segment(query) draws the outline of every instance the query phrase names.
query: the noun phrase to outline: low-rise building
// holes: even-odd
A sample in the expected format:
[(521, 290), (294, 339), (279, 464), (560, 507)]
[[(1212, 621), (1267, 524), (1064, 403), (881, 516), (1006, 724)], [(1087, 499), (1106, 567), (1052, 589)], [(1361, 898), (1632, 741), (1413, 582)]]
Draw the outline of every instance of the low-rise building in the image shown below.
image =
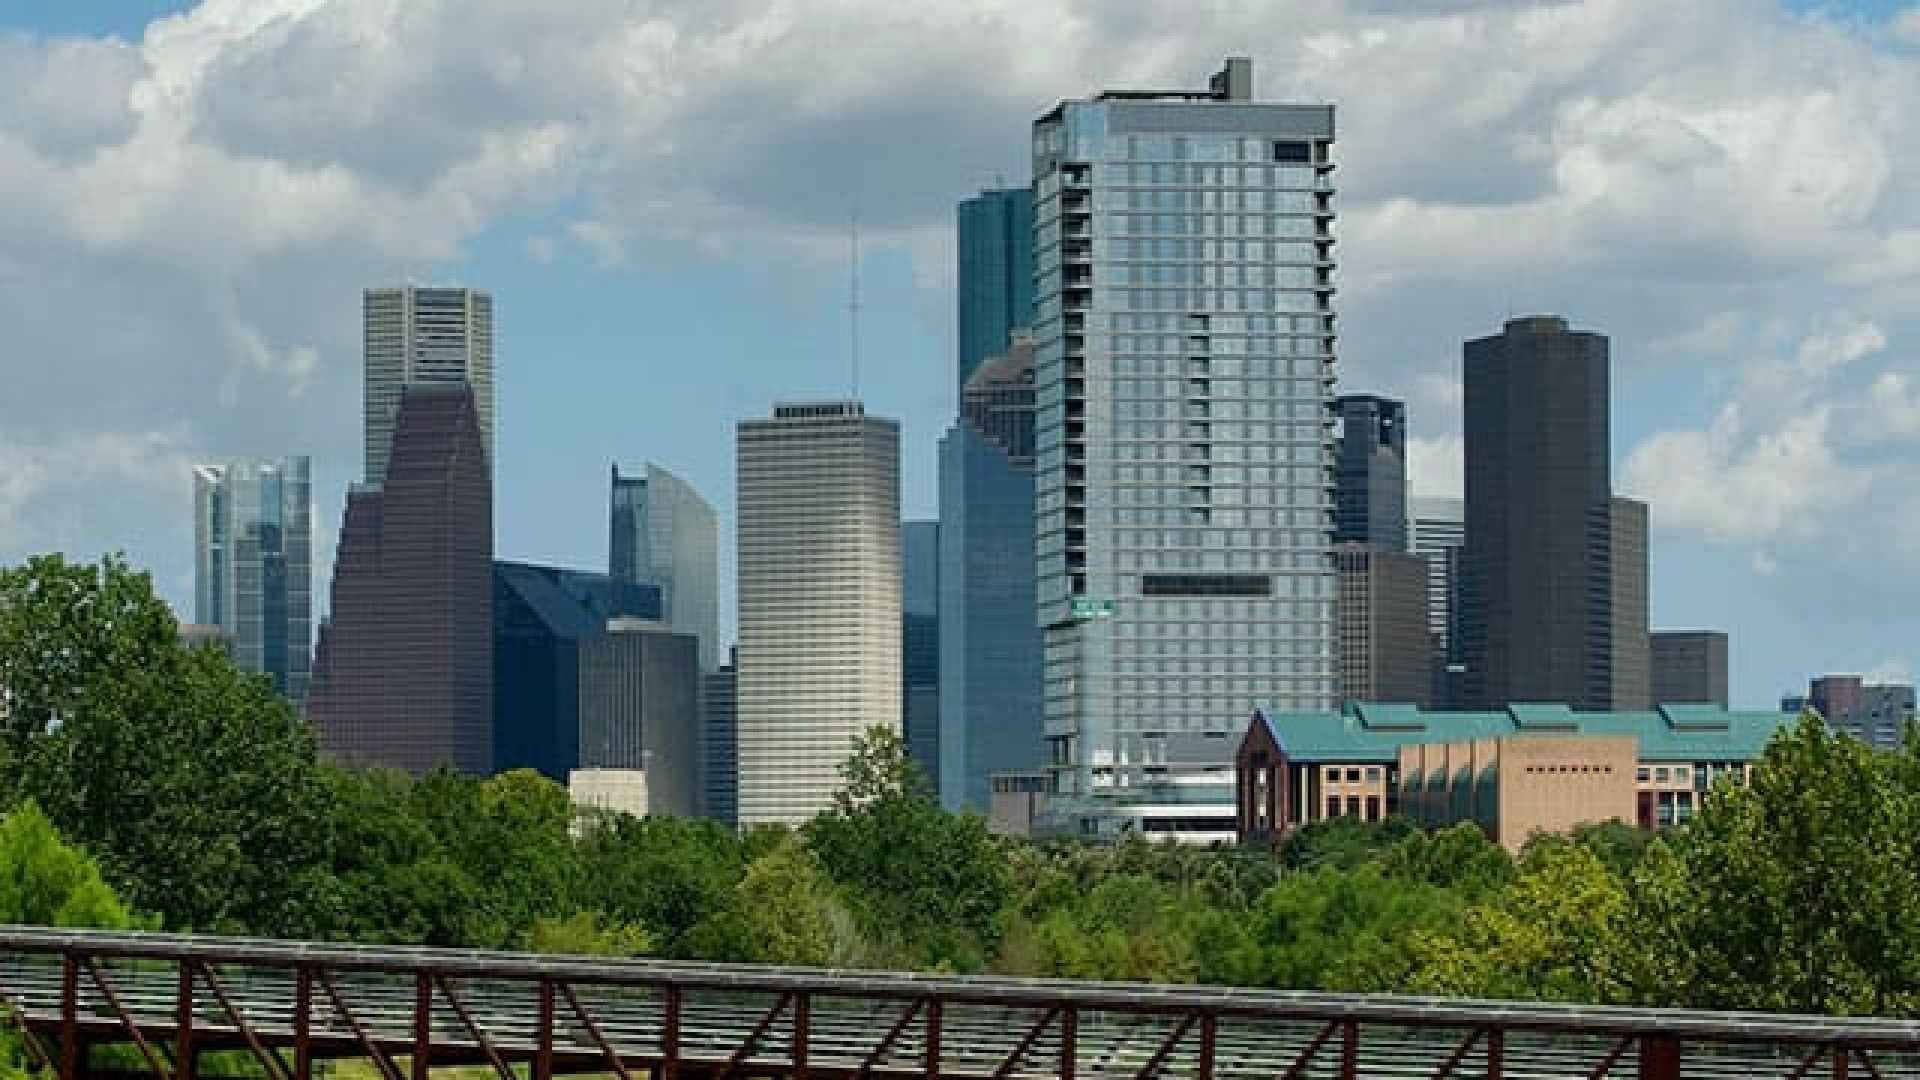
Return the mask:
[(1743, 782), (1772, 735), (1792, 718), (1776, 712), (1730, 711), (1709, 705), (1665, 705), (1655, 711), (1575, 712), (1563, 704), (1515, 704), (1496, 712), (1429, 713), (1411, 705), (1359, 704), (1336, 714), (1256, 711), (1236, 757), (1236, 834), (1242, 842), (1260, 842), (1310, 822), (1338, 816), (1374, 820), (1401, 814), (1433, 827), (1472, 820), (1514, 852), (1536, 833), (1565, 831), (1578, 824), (1619, 819), (1651, 830), (1686, 821), (1721, 776)]

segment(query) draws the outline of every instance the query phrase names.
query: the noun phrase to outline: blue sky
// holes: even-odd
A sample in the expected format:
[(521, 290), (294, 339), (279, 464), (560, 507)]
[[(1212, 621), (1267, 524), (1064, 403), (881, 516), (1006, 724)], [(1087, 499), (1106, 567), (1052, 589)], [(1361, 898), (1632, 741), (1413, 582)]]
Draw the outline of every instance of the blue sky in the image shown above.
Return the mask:
[[(1056, 99), (1107, 85), (1197, 84), (1225, 52), (1254, 51), (1262, 95), (1334, 98), (1341, 105), (1343, 388), (1408, 398), (1420, 486), (1438, 494), (1457, 484), (1458, 344), (1511, 314), (1553, 310), (1615, 337), (1615, 486), (1654, 503), (1654, 625), (1731, 631), (1736, 700), (1763, 705), (1819, 670), (1912, 672), (1920, 546), (1903, 479), (1920, 454), (1920, 393), (1907, 383), (1920, 293), (1920, 139), (1906, 120), (1920, 101), (1920, 14), (1904, 3), (1411, 3), (1311, 0), (1319, 33), (1300, 35), (1270, 3), (1221, 4), (1201, 21), (1157, 2), (896, 5), (869, 0), (793, 10), (756, 0), (407, 5), (341, 0), (212, 0), (206, 3), (0, 1), (0, 146), (0, 311), (14, 344), (0, 359), (0, 561), (51, 548), (128, 551), (178, 604), (191, 595), (185, 462), (222, 454), (310, 451), (316, 458), (319, 552), (329, 556), (345, 485), (358, 467), (357, 289), (406, 277), (476, 284), (496, 294), (500, 375), (497, 547), (503, 557), (603, 565), (607, 463), (656, 461), (685, 475), (731, 518), (733, 422), (784, 398), (840, 396), (848, 384), (848, 214), (863, 218), (862, 397), (903, 424), (905, 513), (935, 513), (935, 444), (952, 411), (952, 204), (1000, 175), (1022, 176), (1027, 120)], [(1047, 37), (1061, 48), (1009, 51), (1006, 42)]]

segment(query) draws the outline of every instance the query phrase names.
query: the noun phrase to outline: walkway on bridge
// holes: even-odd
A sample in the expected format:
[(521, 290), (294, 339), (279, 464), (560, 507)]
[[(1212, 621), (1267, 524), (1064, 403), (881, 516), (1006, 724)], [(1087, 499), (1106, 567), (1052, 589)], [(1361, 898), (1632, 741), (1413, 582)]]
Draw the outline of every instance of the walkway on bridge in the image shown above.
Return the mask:
[(123, 1044), (163, 1080), (194, 1080), (208, 1051), (239, 1052), (268, 1080), (311, 1080), (315, 1061), (349, 1057), (369, 1059), (385, 1080), (425, 1080), (436, 1066), (491, 1067), (501, 1080), (546, 1080), (562, 1074), (598, 1073), (624, 1080), (727, 1080), (752, 1077), (835, 1080), (941, 1077), (969, 1080), (1116, 1078), (1222, 1080), (1379, 1077), (1599, 1078), (1920, 1077), (1920, 1025), (1907, 1021), (1588, 1007), (1440, 999), (630, 961), (501, 953), (0, 927), (0, 995), (40, 1062), (64, 1080), (112, 1073), (94, 1048)]

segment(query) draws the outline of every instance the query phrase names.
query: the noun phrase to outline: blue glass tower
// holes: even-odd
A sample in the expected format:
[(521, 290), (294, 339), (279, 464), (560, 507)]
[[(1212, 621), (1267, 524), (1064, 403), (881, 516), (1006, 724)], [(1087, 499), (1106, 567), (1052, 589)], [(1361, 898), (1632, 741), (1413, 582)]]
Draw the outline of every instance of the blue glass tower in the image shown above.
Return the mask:
[(1033, 249), (1034, 212), (1031, 191), (1027, 188), (988, 190), (959, 204), (957, 214), (958, 246), (958, 351), (957, 384), (963, 389), (975, 369), (988, 357), (1004, 354), (1015, 328), (1031, 325), (1034, 302)]
[(940, 444), (939, 635), (939, 792), (944, 807), (988, 811), (991, 773), (1006, 770), (1030, 770), (1044, 765), (1041, 634), (1035, 618), (1034, 471), (1034, 394), (1031, 339), (1022, 334), (1004, 356), (991, 357), (973, 373), (963, 391), (961, 415)]

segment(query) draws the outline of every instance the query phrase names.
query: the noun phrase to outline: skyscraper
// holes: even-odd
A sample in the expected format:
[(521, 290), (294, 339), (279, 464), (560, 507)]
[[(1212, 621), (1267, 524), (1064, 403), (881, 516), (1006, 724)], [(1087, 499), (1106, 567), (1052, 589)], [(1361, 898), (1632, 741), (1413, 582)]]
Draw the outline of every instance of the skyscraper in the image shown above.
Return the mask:
[(1464, 671), (1464, 656), (1459, 626), (1462, 610), (1459, 594), (1462, 550), (1465, 542), (1465, 500), (1450, 498), (1414, 498), (1410, 503), (1413, 551), (1428, 561), (1427, 592), (1428, 634), (1432, 658), (1433, 698), (1435, 708), (1446, 709), (1459, 705), (1459, 687)]
[(1336, 398), (1333, 407), (1336, 434), (1335, 453), (1335, 543), (1362, 543), (1386, 550), (1407, 550), (1406, 419), (1404, 402), (1368, 395), (1347, 395)]
[(1610, 487), (1608, 339), (1601, 334), (1572, 331), (1561, 317), (1510, 319), (1501, 334), (1467, 342), (1464, 349), (1466, 532), (1462, 580), (1463, 695), (1469, 708), (1496, 708), (1515, 701), (1562, 701), (1583, 709), (1641, 708), (1647, 695), (1646, 620), (1646, 507), (1613, 497)]
[(876, 726), (899, 733), (901, 720), (901, 572), (899, 498), (899, 428), (896, 421), (868, 416), (858, 401), (777, 405), (771, 418), (742, 421), (737, 434), (738, 716), (738, 820), (741, 825), (804, 821), (830, 806), (855, 737)]
[(1728, 635), (1718, 631), (1665, 631), (1651, 634), (1652, 696), (1655, 706), (1671, 703), (1705, 702), (1717, 704), (1724, 708), (1728, 706)]
[(1340, 587), (1336, 607), (1339, 623), (1339, 644), (1342, 702), (1411, 703), (1430, 708), (1433, 688), (1432, 654), (1428, 636), (1426, 593), (1428, 564), (1421, 556), (1355, 542), (1337, 546), (1334, 557)]
[(1031, 325), (1034, 302), (1033, 257), (1033, 200), (1030, 188), (988, 190), (959, 204), (957, 212), (958, 256), (957, 300), (959, 348), (956, 383), (963, 388), (974, 370), (989, 357), (1004, 354), (1015, 329)]
[(472, 387), (487, 463), (493, 463), (495, 422), (492, 299), (487, 292), (465, 288), (405, 286), (364, 291), (364, 415), (366, 483), (381, 485), (387, 473), (394, 427), (404, 388), (417, 382), (463, 383)]
[(1803, 704), (1817, 710), (1832, 731), (1847, 734), (1875, 746), (1891, 749), (1902, 746), (1907, 727), (1915, 718), (1915, 687), (1910, 683), (1869, 683), (1859, 675), (1828, 675), (1811, 679), (1808, 697)]
[(902, 605), (903, 736), (909, 754), (920, 766), (930, 785), (937, 786), (939, 774), (940, 720), (939, 650), (940, 606), (939, 579), (941, 528), (940, 521), (907, 521), (901, 525)]
[(195, 529), (195, 623), (221, 629), (231, 658), (242, 670), (269, 675), (277, 692), (298, 706), (307, 695), (311, 656), (311, 486), (309, 457), (298, 456), (279, 459), (241, 459), (194, 469)]
[(659, 590), (664, 607), (661, 617), (678, 632), (695, 636), (699, 640), (701, 670), (710, 671), (719, 663), (718, 532), (714, 509), (691, 485), (658, 465), (648, 464), (640, 475), (622, 475), (617, 464), (612, 466), (610, 505), (610, 572), (616, 580), (651, 585)]
[(703, 779), (703, 815), (730, 828), (737, 824), (737, 655), (731, 650), (728, 662), (713, 672), (703, 674), (701, 691)]
[(1034, 399), (1032, 338), (1018, 334), (1006, 354), (987, 359), (967, 379), (958, 419), (941, 440), (939, 454), (941, 529), (939, 584), (940, 713), (939, 790), (944, 807), (987, 813), (991, 806), (991, 773), (1034, 769), (1046, 761), (1041, 700), (1041, 632), (1035, 620), (1034, 501)]
[(485, 775), (492, 767), (492, 483), (472, 388), (464, 383), (424, 382), (405, 387), (396, 419), (384, 485), (356, 485), (349, 493), (336, 556), (330, 617), (319, 632), (308, 711), (324, 750), (349, 761), (422, 772), (443, 764)]
[[(1064, 102), (1035, 121), (1033, 133), (1036, 252), (1037, 512), (1038, 610), (1044, 630), (1046, 730), (1058, 792), (1056, 828), (1095, 835), (1136, 828), (1225, 836), (1233, 826), (1231, 770), (1176, 775), (1169, 736), (1208, 737), (1222, 766), (1256, 703), (1300, 711), (1330, 708), (1336, 694), (1329, 529), (1331, 445), (1325, 422), (1334, 370), (1332, 106), (1253, 102), (1251, 61), (1234, 57), (1203, 92), (1121, 92)], [(1152, 795), (1156, 785), (1178, 793), (1181, 806)]]

